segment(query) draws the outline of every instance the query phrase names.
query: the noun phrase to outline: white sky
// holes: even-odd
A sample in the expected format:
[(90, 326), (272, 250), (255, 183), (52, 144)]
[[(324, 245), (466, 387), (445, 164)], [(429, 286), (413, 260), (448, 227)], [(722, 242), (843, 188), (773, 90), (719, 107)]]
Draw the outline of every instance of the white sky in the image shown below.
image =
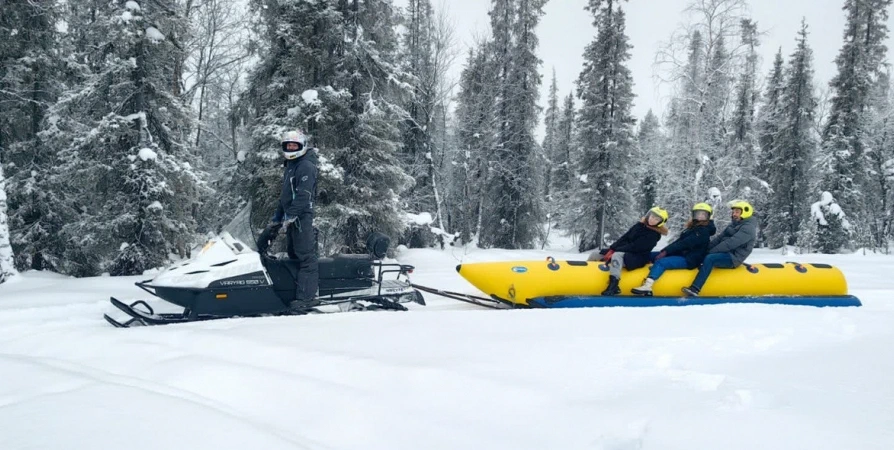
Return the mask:
[[(785, 60), (793, 49), (802, 16), (806, 18), (810, 31), (809, 42), (814, 52), (817, 86), (825, 88), (835, 72), (834, 59), (841, 46), (845, 16), (841, 9), (845, 0), (749, 0), (752, 18), (757, 21), (759, 29), (765, 33), (761, 39), (760, 51), (762, 58), (759, 74), (763, 79), (769, 70), (775, 53), (781, 45)], [(659, 87), (653, 79), (652, 63), (660, 42), (666, 40), (685, 18), (682, 12), (691, 0), (632, 0), (625, 4), (627, 16), (627, 33), (633, 46), (629, 66), (633, 74), (635, 98), (634, 114), (640, 120), (650, 108), (661, 116), (669, 91), (668, 87)], [(546, 97), (553, 67), (555, 67), (561, 98), (568, 94), (581, 69), (583, 49), (594, 37), (591, 15), (583, 9), (588, 0), (549, 0), (537, 32), (540, 38), (539, 54), (542, 61), (542, 99), (539, 106), (546, 107)], [(450, 0), (445, 2), (456, 24), (457, 39), (464, 50), (473, 44), (475, 33), (480, 35), (489, 33), (489, 0)], [(465, 62), (466, 52), (462, 52), (452, 73), (457, 77)], [(396, 5), (405, 6), (407, 0), (395, 0)], [(890, 20), (889, 27), (894, 28), (894, 20)], [(892, 39), (888, 39), (888, 46), (892, 48)], [(542, 120), (539, 131), (542, 136)]]

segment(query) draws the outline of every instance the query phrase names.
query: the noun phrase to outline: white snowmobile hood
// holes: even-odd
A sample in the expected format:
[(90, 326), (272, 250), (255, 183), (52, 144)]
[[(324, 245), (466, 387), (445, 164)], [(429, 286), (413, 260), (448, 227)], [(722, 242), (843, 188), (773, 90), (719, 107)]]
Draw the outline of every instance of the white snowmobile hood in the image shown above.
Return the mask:
[(153, 286), (189, 288), (206, 288), (214, 281), (231, 278), (254, 273), (261, 272), (267, 280), (267, 285), (271, 283), (261, 262), (259, 254), (240, 241), (233, 238), (228, 232), (224, 232), (208, 241), (199, 253), (188, 260), (168, 268), (156, 275), (149, 284)]

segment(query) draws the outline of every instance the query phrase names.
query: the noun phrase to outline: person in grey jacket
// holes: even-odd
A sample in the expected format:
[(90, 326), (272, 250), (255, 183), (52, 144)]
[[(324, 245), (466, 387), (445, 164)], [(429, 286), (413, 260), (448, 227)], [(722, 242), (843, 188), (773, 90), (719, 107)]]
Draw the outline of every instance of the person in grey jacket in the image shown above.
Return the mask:
[(704, 260), (691, 286), (681, 289), (686, 296), (698, 296), (708, 277), (714, 268), (735, 268), (741, 265), (753, 250), (757, 235), (757, 222), (752, 216), (754, 212), (753, 206), (745, 201), (733, 201), (730, 205), (732, 222), (720, 235), (712, 239), (709, 245), (708, 255)]
[(317, 162), (315, 149), (307, 149), (306, 144), (306, 136), (299, 131), (287, 131), (282, 138), (282, 150), (285, 161), (280, 199), (272, 220), (270, 227), (277, 228), (287, 236), (288, 256), (298, 262), (295, 300), (290, 303), (290, 307), (294, 309), (308, 308), (319, 304), (317, 297), (319, 274), (315, 235), (313, 227), (314, 211), (314, 204), (317, 188)]

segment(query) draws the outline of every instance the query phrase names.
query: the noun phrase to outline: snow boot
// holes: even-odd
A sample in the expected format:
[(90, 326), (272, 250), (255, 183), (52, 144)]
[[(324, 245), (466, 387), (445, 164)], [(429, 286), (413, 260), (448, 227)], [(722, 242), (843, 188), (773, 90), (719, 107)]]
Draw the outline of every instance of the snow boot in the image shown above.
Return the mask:
[(617, 295), (621, 293), (619, 286), (619, 278), (614, 276), (610, 276), (609, 283), (607, 287), (600, 295), (607, 296), (612, 296)]
[(653, 294), (652, 287), (655, 280), (647, 277), (644, 281), (642, 286), (632, 289), (631, 292), (636, 295), (645, 296), (652, 296)]
[(298, 311), (309, 310), (321, 304), (320, 300), (315, 298), (308, 300), (302, 300), (298, 299), (294, 300), (289, 303), (289, 309), (294, 311)]
[(694, 286), (688, 286), (690, 287), (686, 287), (682, 288), (682, 292), (688, 297), (698, 297), (700, 293), (700, 289)]

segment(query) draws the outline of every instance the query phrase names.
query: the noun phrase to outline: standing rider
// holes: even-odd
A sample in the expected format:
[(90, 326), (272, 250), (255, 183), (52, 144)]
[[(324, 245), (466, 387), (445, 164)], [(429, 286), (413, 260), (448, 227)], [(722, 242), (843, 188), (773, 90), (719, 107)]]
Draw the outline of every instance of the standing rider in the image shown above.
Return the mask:
[(287, 244), (289, 257), (298, 261), (295, 300), (288, 305), (293, 309), (309, 308), (318, 304), (317, 295), (319, 281), (318, 264), (313, 224), (314, 212), (314, 204), (317, 188), (317, 164), (315, 148), (308, 152), (306, 136), (299, 131), (287, 131), (282, 136), (281, 142), (284, 159), (284, 169), (280, 199), (272, 220), (272, 227), (280, 226), (280, 232), (287, 234)]

